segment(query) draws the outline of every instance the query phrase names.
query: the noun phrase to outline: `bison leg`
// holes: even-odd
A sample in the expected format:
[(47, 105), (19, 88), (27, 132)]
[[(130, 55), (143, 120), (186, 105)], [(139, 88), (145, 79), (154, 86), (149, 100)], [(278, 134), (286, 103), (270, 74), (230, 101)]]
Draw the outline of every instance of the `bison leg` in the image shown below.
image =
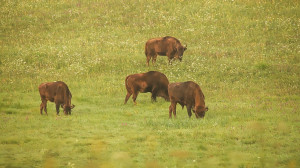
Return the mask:
[(48, 115), (47, 112), (47, 100), (42, 100), (42, 102), (40, 106), (40, 113), (42, 116), (42, 110), (44, 110), (45, 114)]
[(172, 116), (172, 103), (169, 107), (169, 117), (171, 120)]
[(170, 58), (168, 58), (169, 65), (173, 64), (171, 63), (172, 59)]
[(191, 109), (193, 107), (189, 106), (185, 106), (187, 107), (187, 110), (189, 118), (191, 118), (192, 114)]
[(176, 103), (175, 102), (171, 102), (171, 105), (169, 107), (169, 118), (172, 118), (172, 111), (175, 119), (176, 117)]
[(175, 119), (176, 117), (176, 104), (174, 104), (172, 108), (173, 114)]
[(128, 92), (127, 91), (127, 95), (126, 95), (124, 104), (126, 104), (128, 100), (132, 94)]
[(44, 107), (43, 102), (40, 104), (40, 113), (42, 116), (42, 112)]
[(47, 104), (45, 104), (44, 107), (44, 111), (46, 115), (48, 115), (47, 112)]
[(60, 105), (58, 104), (56, 104), (56, 109), (57, 115), (59, 115), (59, 111)]
[(40, 113), (42, 116), (42, 112), (44, 108), (44, 104), (43, 101), (40, 105)]
[(147, 55), (147, 63), (146, 61), (147, 66), (149, 66), (149, 62), (151, 58), (151, 56)]
[(174, 62), (174, 57), (175, 56), (172, 55), (168, 56), (169, 65), (172, 65), (173, 60)]
[(139, 92), (138, 91), (134, 91), (132, 98), (135, 106), (137, 104), (136, 101), (137, 97)]
[(173, 64), (171, 62), (174, 56), (173, 55), (171, 52), (167, 52), (169, 53), (166, 53), (166, 55), (168, 58), (169, 65)]
[(151, 100), (156, 102), (156, 100), (158, 89), (154, 88), (152, 89)]
[(155, 54), (152, 58), (152, 65), (154, 65), (156, 61), (157, 57), (157, 54)]

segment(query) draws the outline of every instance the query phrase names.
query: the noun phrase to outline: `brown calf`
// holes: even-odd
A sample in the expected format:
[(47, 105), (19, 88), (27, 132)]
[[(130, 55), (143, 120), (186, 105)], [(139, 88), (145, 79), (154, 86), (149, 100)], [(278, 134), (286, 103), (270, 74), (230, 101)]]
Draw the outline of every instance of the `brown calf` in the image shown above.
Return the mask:
[(71, 115), (71, 108), (72, 110), (75, 106), (76, 105), (71, 105), (71, 101), (72, 95), (68, 87), (65, 83), (61, 81), (56, 81), (58, 82), (54, 82), (42, 83), (39, 87), (39, 91), (42, 103), (41, 102), (40, 109), (40, 114), (42, 114), (42, 112), (43, 108), (45, 112), (47, 115), (47, 101), (54, 102), (56, 105), (56, 110), (58, 116), (59, 114), (59, 109), (60, 105), (63, 109), (65, 115)]
[(182, 46), (179, 40), (173, 37), (168, 36), (164, 37), (150, 39), (146, 42), (145, 47), (145, 54), (147, 58), (147, 64), (149, 67), (149, 62), (152, 57), (152, 64), (156, 63), (157, 55), (163, 56), (167, 56), (170, 64), (172, 59), (176, 58), (178, 58), (181, 62), (184, 51), (188, 48), (183, 46)]
[(169, 100), (168, 91), (168, 86), (169, 82), (166, 76), (162, 73), (155, 71), (150, 71), (146, 73), (134, 74), (127, 76), (125, 80), (125, 84), (127, 91), (127, 95), (126, 95), (124, 104), (126, 104), (131, 95), (133, 94), (132, 98), (135, 105), (136, 103), (136, 99), (139, 92), (143, 93), (150, 92), (152, 93), (151, 97), (153, 101), (156, 101), (156, 96), (162, 97), (166, 100)]
[(169, 107), (169, 118), (172, 118), (172, 111), (174, 116), (176, 119), (176, 104), (179, 103), (182, 107), (186, 106), (189, 117), (192, 115), (191, 111), (192, 109), (195, 114), (196, 118), (202, 118), (205, 116), (205, 112), (209, 109), (205, 107), (205, 103), (204, 99), (205, 99), (204, 95), (199, 86), (199, 85), (191, 81), (186, 81), (188, 82), (177, 83), (173, 83), (169, 84), (168, 89), (169, 96), (171, 103)]

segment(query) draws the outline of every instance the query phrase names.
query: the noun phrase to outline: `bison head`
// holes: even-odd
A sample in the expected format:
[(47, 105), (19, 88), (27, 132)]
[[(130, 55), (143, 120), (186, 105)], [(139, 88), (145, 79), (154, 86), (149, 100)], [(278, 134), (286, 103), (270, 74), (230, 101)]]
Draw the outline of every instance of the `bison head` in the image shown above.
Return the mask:
[(206, 108), (199, 106), (195, 108), (195, 112), (196, 118), (204, 118), (205, 114), (208, 110), (208, 107), (204, 107)]
[(157, 96), (164, 98), (166, 101), (170, 101), (167, 87), (166, 89), (162, 89), (158, 94)]
[(71, 106), (69, 105), (65, 105), (63, 106), (64, 114), (66, 115), (70, 114), (71, 116), (71, 109), (72, 109), (76, 106), (72, 104)]
[(187, 45), (185, 46), (180, 45), (177, 49), (177, 59), (178, 57), (181, 62), (182, 60), (183, 54), (186, 49), (187, 49)]

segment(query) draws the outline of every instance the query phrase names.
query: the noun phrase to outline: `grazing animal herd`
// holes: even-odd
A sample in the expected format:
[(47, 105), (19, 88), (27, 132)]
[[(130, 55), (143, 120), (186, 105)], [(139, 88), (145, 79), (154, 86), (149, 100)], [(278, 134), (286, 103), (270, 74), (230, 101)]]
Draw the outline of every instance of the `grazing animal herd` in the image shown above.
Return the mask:
[[(157, 71), (148, 71), (150, 72), (129, 75), (125, 79), (125, 85), (127, 92), (124, 104), (126, 104), (131, 95), (134, 103), (136, 106), (136, 100), (139, 93), (151, 92), (151, 100), (156, 102), (156, 97), (161, 97), (170, 102), (169, 111), (169, 118), (172, 118), (172, 113), (176, 119), (176, 107), (177, 103), (181, 105), (183, 109), (185, 105), (190, 118), (192, 115), (192, 110), (195, 114), (196, 118), (202, 118), (205, 116), (205, 112), (209, 110), (205, 105), (205, 97), (199, 85), (192, 81), (173, 83), (169, 83), (169, 81), (165, 74)], [(40, 83), (39, 90), (42, 103), (40, 106), (40, 113), (41, 115), (43, 110), (47, 115), (47, 101), (54, 102), (56, 105), (56, 112), (59, 116), (59, 108), (62, 107), (65, 115), (71, 115), (71, 110), (76, 106), (71, 103), (72, 95), (67, 85), (61, 81), (56, 82)], [(163, 56), (167, 56), (170, 65), (173, 59), (179, 59), (181, 62), (184, 51), (188, 48), (186, 46), (182, 46), (179, 40), (173, 37), (167, 36), (166, 37), (154, 38), (147, 41), (145, 47), (145, 53), (147, 60), (147, 64), (149, 67), (149, 62), (152, 58), (152, 64), (156, 63), (157, 55)]]

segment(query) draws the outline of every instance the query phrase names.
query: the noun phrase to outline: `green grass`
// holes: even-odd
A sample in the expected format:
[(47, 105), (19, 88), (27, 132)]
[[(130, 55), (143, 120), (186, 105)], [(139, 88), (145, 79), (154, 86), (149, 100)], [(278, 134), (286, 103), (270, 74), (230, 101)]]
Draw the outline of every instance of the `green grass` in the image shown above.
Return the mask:
[[(299, 2), (295, 0), (278, 1), (250, 0), (226, 0), (222, 1), (178, 0), (153, 1), (149, 0), (95, 1), (11, 1), (5, 0), (0, 2), (0, 167), (240, 167), (300, 167), (300, 147), (299, 135), (300, 125), (300, 79), (299, 33), (300, 28), (299, 15)], [(138, 105), (134, 106), (131, 99), (124, 105), (126, 90), (124, 84), (125, 77), (130, 74), (156, 70), (165, 73), (171, 83), (191, 80), (197, 82), (203, 90), (209, 110), (204, 119), (198, 120), (193, 116), (189, 120), (185, 107), (183, 111), (178, 105), (177, 119), (168, 119), (168, 109), (170, 103), (159, 98), (157, 103), (151, 103), (150, 94), (139, 94), (137, 99)], [(48, 103), (48, 116), (39, 114), (40, 99), (37, 86), (42, 82), (63, 80), (68, 84), (73, 96), (72, 103), (76, 105), (71, 116), (56, 116), (54, 103)], [(147, 67), (144, 52), (144, 44), (150, 38), (167, 35), (176, 37), (184, 44), (189, 45), (182, 62), (176, 61), (169, 65), (166, 57), (159, 57), (155, 66)]]

